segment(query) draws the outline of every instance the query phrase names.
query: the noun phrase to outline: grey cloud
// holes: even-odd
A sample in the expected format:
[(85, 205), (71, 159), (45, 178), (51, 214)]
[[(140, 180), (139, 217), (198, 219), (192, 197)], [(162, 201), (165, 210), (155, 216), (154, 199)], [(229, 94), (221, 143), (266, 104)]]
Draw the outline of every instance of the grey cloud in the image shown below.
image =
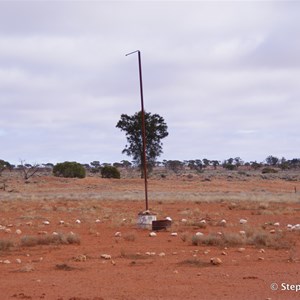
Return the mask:
[(19, 158), (53, 161), (71, 159), (86, 162), (94, 160), (116, 161), (126, 158), (120, 154), (126, 142), (125, 136), (115, 126), (122, 113), (134, 113), (140, 109), (137, 56), (124, 57), (126, 53), (138, 49), (142, 51), (145, 106), (147, 110), (161, 114), (168, 124), (170, 135), (164, 142), (164, 158), (182, 159), (197, 158), (225, 159), (230, 156), (239, 156), (248, 160), (262, 160), (269, 154), (297, 156), (300, 143), (296, 129), (299, 125), (297, 113), (299, 109), (299, 43), (294, 37), (300, 26), (297, 15), (298, 3), (253, 2), (140, 2), (58, 2), (0, 2), (0, 95), (1, 111), (5, 114), (0, 121), (0, 135), (4, 144), (2, 154), (6, 159), (15, 161)]

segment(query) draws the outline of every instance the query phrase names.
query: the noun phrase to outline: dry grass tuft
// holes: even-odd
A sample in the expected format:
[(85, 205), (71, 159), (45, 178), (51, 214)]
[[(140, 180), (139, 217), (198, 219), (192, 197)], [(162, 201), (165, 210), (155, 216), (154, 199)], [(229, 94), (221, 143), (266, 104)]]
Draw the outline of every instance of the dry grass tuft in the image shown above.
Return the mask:
[(208, 267), (213, 265), (209, 262), (205, 262), (200, 260), (196, 258), (191, 258), (193, 259), (187, 259), (179, 263), (181, 265), (185, 265), (197, 267)]
[(227, 247), (231, 246), (232, 247), (247, 245), (252, 245), (258, 247), (267, 247), (277, 249), (289, 249), (293, 243), (289, 241), (287, 237), (284, 233), (280, 232), (273, 234), (268, 233), (261, 230), (248, 230), (245, 236), (241, 235), (237, 233), (224, 233), (221, 235), (213, 233), (207, 235), (199, 236), (196, 235), (192, 236), (192, 244), (197, 246), (202, 245), (210, 246)]
[(10, 249), (10, 248), (14, 246), (13, 242), (9, 240), (3, 239), (1, 239), (0, 242), (0, 251), (6, 251)]
[(76, 244), (80, 244), (80, 240), (79, 236), (73, 233), (72, 233), (67, 234), (48, 235), (42, 236), (32, 236), (28, 235), (21, 238), (21, 246), (27, 247), (31, 247), (39, 245), (52, 245), (50, 244), (59, 245)]
[(190, 234), (187, 232), (183, 232), (180, 236), (181, 240), (184, 242), (185, 242), (191, 239)]
[(70, 271), (78, 269), (78, 268), (73, 267), (66, 264), (57, 264), (55, 267), (56, 270), (59, 270)]
[(125, 259), (136, 260), (141, 260), (150, 258), (150, 256), (144, 254), (138, 253), (126, 253), (124, 249), (121, 249), (120, 257)]
[(124, 235), (124, 240), (127, 241), (133, 242), (135, 241), (137, 236), (136, 233), (132, 232), (130, 233), (128, 233)]

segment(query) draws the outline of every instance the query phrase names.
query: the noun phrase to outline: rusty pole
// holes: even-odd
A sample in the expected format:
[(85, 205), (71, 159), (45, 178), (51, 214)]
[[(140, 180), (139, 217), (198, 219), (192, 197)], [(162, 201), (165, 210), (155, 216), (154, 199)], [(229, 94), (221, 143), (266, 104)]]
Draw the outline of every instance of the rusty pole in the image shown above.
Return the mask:
[(148, 210), (148, 193), (147, 172), (147, 168), (146, 147), (146, 136), (145, 115), (144, 105), (143, 92), (142, 75), (141, 58), (141, 54), (140, 50), (136, 50), (136, 51), (126, 54), (126, 56), (130, 55), (137, 52), (138, 53), (139, 73), (140, 88), (141, 104), (142, 125), (142, 141), (143, 147), (142, 160), (144, 176), (144, 182), (145, 196), (146, 210)]

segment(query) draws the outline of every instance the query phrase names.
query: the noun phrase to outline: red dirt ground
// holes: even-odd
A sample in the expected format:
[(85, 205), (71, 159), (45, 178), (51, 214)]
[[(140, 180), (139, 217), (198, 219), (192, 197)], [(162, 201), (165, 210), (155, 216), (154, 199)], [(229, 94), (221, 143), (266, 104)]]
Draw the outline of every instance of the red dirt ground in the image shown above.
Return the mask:
[[(149, 180), (149, 204), (152, 211), (156, 212), (158, 219), (172, 218), (172, 227), (167, 230), (157, 232), (157, 237), (149, 237), (149, 229), (142, 229), (137, 226), (137, 214), (145, 208), (143, 197), (143, 182), (138, 179), (111, 180), (98, 178), (74, 179), (64, 179), (44, 176), (34, 178), (27, 184), (20, 179), (8, 179), (6, 191), (0, 191), (0, 242), (8, 240), (15, 244), (9, 249), (0, 249), (0, 299), (99, 300), (104, 299), (298, 299), (300, 294), (294, 290), (300, 287), (299, 264), (300, 258), (299, 231), (288, 231), (287, 224), (299, 224), (300, 196), (295, 190), (299, 183), (282, 180), (263, 180), (256, 178), (241, 180), (215, 179), (207, 181), (198, 178), (184, 179)], [(192, 244), (192, 237), (199, 231), (206, 236), (210, 233), (238, 233), (244, 231), (260, 231), (272, 237), (284, 233), (284, 238), (271, 247), (262, 244), (217, 246)], [(54, 232), (67, 234), (71, 232), (80, 237), (80, 244), (58, 245), (54, 244), (27, 246), (21, 245), (21, 240), (29, 236), (41, 237)], [(223, 262), (216, 266), (209, 263), (212, 257), (219, 257)], [(270, 288), (272, 283), (278, 284), (278, 290), (274, 291)], [(241, 218), (249, 220), (244, 226), (239, 222)], [(223, 219), (227, 221), (226, 226), (220, 226), (219, 221)], [(100, 258), (102, 254), (110, 255), (111, 259)], [(201, 226), (199, 220), (207, 221), (207, 226)], [(288, 290), (282, 290), (287, 284), (291, 285)], [(121, 236), (116, 237), (115, 232), (120, 232)], [(46, 226), (43, 221), (50, 221)], [(175, 231), (178, 236), (171, 236)], [(280, 225), (274, 226), (277, 221)]]

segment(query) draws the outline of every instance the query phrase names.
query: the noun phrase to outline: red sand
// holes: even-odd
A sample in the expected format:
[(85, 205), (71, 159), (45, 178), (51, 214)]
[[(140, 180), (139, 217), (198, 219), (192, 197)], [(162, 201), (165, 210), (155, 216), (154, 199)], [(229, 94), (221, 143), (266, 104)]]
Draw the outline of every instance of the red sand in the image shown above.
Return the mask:
[[(188, 180), (149, 180), (149, 203), (152, 210), (156, 212), (158, 218), (163, 219), (168, 216), (172, 218), (172, 227), (166, 231), (157, 232), (157, 237), (149, 237), (149, 230), (138, 228), (136, 223), (137, 213), (144, 209), (143, 190), (142, 181), (137, 179), (108, 180), (97, 178), (87, 178), (82, 180), (47, 177), (36, 177), (27, 184), (12, 178), (7, 184), (11, 192), (0, 191), (0, 224), (3, 228), (0, 232), (0, 241), (11, 240), (16, 244), (9, 250), (0, 250), (0, 299), (51, 299), (55, 300), (148, 299), (298, 299), (300, 292), (281, 290), (287, 284), (300, 284), (299, 269), (300, 246), (299, 248), (299, 232), (287, 232), (287, 224), (299, 224), (299, 195), (292, 192), (296, 183), (280, 180), (265, 180), (253, 179), (246, 181), (231, 181), (219, 179), (210, 181)], [(199, 231), (206, 235), (210, 233), (225, 232), (237, 233), (248, 228), (255, 230), (264, 230), (267, 234), (274, 229), (276, 234), (282, 229), (292, 246), (276, 249), (259, 245), (231, 246), (225, 247), (199, 245), (192, 245), (192, 236)], [(49, 235), (55, 232), (68, 234), (72, 232), (80, 237), (80, 245), (41, 245), (30, 247), (21, 246), (21, 239), (29, 235), (41, 237), (46, 231)], [(226, 194), (235, 198), (234, 203), (228, 200), (209, 202), (210, 196), (223, 198)], [(210, 263), (211, 257), (219, 257), (222, 261), (221, 265), (215, 266)], [(288, 201), (273, 202), (269, 200), (279, 194)], [(208, 225), (203, 229), (196, 225), (204, 218)], [(226, 227), (218, 226), (218, 222), (223, 219), (227, 220)], [(249, 220), (247, 225), (241, 225), (238, 221), (242, 218)], [(278, 284), (278, 290), (274, 291), (269, 287), (273, 283)], [(112, 258), (107, 260), (101, 258), (101, 254), (109, 254)], [(181, 201), (171, 199), (177, 195), (183, 197)], [(244, 201), (236, 201), (238, 195), (242, 196)], [(121, 232), (121, 237), (115, 237), (115, 232)], [(49, 225), (42, 224), (45, 220), (50, 221)], [(252, 196), (251, 201), (247, 201), (247, 195)], [(274, 222), (279, 222), (280, 226), (273, 226)], [(178, 236), (172, 236), (171, 232), (176, 232)], [(17, 229), (21, 230), (21, 234), (16, 233)], [(297, 288), (289, 285), (290, 290)], [(155, 194), (155, 201), (150, 197)], [(136, 202), (130, 199), (141, 199)], [(186, 218), (187, 224), (181, 221)], [(77, 225), (76, 220), (82, 221)], [(11, 263), (4, 263), (7, 259)], [(257, 199), (253, 201), (254, 194)], [(124, 196), (126, 200), (120, 200)]]

